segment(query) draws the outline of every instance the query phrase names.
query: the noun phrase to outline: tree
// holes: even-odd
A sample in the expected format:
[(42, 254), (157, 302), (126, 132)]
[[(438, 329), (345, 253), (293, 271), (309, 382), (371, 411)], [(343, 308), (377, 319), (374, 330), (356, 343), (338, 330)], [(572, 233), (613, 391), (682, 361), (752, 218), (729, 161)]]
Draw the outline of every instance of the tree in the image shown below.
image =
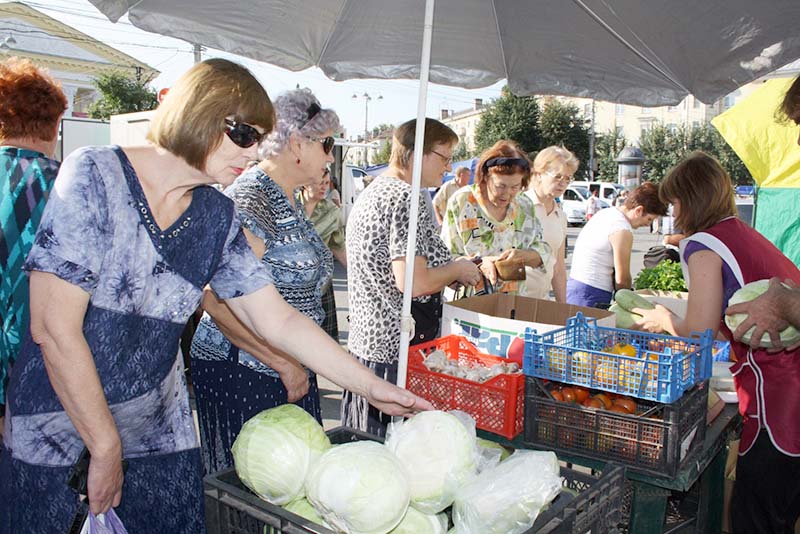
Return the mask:
[(641, 136), (639, 144), (647, 160), (644, 165), (643, 175), (653, 181), (660, 182), (665, 177), (669, 170), (691, 152), (697, 150), (701, 150), (717, 158), (730, 176), (734, 184), (752, 184), (752, 178), (745, 165), (715, 128), (708, 124), (689, 128), (682, 125), (671, 130), (660, 124), (656, 124)]
[(379, 165), (388, 163), (390, 158), (391, 152), (391, 142), (387, 139), (383, 141), (380, 149), (372, 157), (372, 165)]
[(459, 142), (453, 152), (453, 161), (462, 161), (474, 157), (473, 153), (469, 150), (463, 141), (459, 141)]
[(576, 174), (583, 175), (588, 172), (589, 158), (589, 131), (584, 125), (584, 120), (578, 107), (570, 103), (566, 103), (553, 99), (547, 103), (541, 113), (540, 123), (541, 139), (541, 148), (553, 145), (562, 146), (573, 152), (580, 159), (580, 166)]
[(379, 136), (385, 132), (393, 132), (394, 126), (390, 124), (383, 123), (373, 127), (371, 131), (371, 138), (375, 138)]
[(670, 169), (686, 155), (685, 133), (679, 129), (674, 133), (661, 123), (655, 123), (639, 137), (639, 146), (646, 159), (643, 166), (642, 178), (656, 183), (661, 182)]
[(601, 181), (614, 182), (618, 180), (618, 163), (615, 161), (619, 153), (628, 143), (622, 134), (614, 131), (609, 132), (596, 136), (595, 147), (595, 151), (598, 168), (597, 179)]
[(111, 115), (125, 113), (151, 110), (158, 106), (157, 93), (148, 86), (149, 80), (139, 81), (120, 72), (102, 74), (94, 80), (94, 84), (100, 93), (101, 98), (89, 106), (89, 117), (100, 119), (108, 119)]
[(504, 87), (501, 97), (492, 102), (483, 113), (476, 129), (475, 139), (476, 143), (476, 152), (481, 152), (489, 148), (501, 139), (508, 139), (517, 142), (523, 151), (530, 153), (538, 151), (542, 145), (542, 140), (539, 125), (539, 106), (537, 100), (533, 97), (519, 97), (512, 94), (507, 87)]

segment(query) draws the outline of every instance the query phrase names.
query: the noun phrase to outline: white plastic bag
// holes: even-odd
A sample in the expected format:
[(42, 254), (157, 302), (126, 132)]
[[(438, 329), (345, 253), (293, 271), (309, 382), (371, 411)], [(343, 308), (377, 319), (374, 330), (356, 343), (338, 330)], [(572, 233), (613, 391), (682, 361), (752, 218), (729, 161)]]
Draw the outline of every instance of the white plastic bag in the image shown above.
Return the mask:
[(532, 526), (541, 509), (552, 501), (561, 491), (562, 485), (557, 458), (553, 452), (518, 450), (507, 459), (494, 467), (487, 469), (458, 491), (453, 507), (453, 520), (456, 534), (521, 534)]
[(112, 507), (108, 512), (99, 514), (96, 516), (90, 511), (87, 516), (81, 529), (80, 534), (128, 534), (126, 529), (119, 518)]

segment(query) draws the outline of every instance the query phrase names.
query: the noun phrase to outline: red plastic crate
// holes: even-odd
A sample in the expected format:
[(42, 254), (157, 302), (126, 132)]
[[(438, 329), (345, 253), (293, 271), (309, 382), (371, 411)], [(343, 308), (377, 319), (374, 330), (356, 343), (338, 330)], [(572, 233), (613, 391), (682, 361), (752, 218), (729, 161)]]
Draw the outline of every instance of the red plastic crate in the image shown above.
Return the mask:
[(508, 363), (507, 359), (479, 352), (466, 338), (456, 335), (451, 335), (410, 347), (408, 361), (407, 389), (431, 402), (439, 410), (461, 410), (471, 415), (475, 420), (478, 428), (512, 439), (523, 431), (523, 422), (525, 382), (523, 373), (513, 374), (501, 374), (483, 383), (476, 382), (432, 371), (426, 368), (423, 362), (425, 356), (436, 350), (442, 350), (450, 360), (457, 360), (460, 364), (481, 365), (487, 367), (500, 363)]

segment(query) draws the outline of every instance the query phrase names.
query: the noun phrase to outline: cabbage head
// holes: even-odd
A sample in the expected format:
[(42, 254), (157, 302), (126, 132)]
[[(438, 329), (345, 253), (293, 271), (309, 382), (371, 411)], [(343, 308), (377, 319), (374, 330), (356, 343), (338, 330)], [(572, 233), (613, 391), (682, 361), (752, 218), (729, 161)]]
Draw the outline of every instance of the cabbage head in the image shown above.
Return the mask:
[(521, 534), (531, 528), (541, 509), (548, 504), (559, 494), (562, 486), (557, 458), (553, 452), (518, 450), (507, 459), (496, 466), (484, 471), (469, 483), (459, 490), (453, 506), (453, 520), (457, 534)]
[(428, 411), (419, 414), (391, 428), (385, 445), (397, 455), (409, 475), (411, 498), (411, 506), (424, 513), (437, 514), (452, 504), (458, 489), (474, 477), (477, 473), (478, 450), (474, 428), (471, 432), (456, 416), (442, 411)]
[(292, 502), (285, 506), (284, 509), (308, 520), (318, 525), (327, 526), (317, 512), (306, 498), (303, 498)]
[[(755, 300), (769, 289), (769, 280), (765, 279), (749, 283), (738, 290), (732, 295), (729, 301), (729, 305)], [(791, 325), (780, 332), (780, 339), (784, 346), (792, 346), (800, 341), (800, 331)], [(742, 313), (733, 315), (725, 315), (725, 323), (732, 332), (747, 319), (747, 314)], [(757, 346), (765, 348), (773, 347), (769, 334), (765, 332)], [(742, 337), (742, 341), (749, 345), (756, 326), (752, 326)]]
[(406, 513), (409, 501), (409, 489), (406, 474), (400, 462), (394, 454), (382, 444), (370, 441), (359, 441), (335, 446), (323, 455), (309, 473), (306, 484), (307, 498), (325, 521), (336, 530), (350, 534), (386, 534), (398, 525)]
[(232, 447), (232, 453), (237, 474), (242, 482), (261, 498), (275, 505), (283, 506), (304, 496), (304, 481), (310, 467), (332, 445), (320, 424), (303, 409), (293, 404), (288, 404), (263, 411), (250, 419), (244, 424)]
[(389, 534), (446, 534), (447, 530), (447, 516), (443, 513), (434, 515), (424, 514), (413, 507), (409, 506), (405, 515), (399, 525), (392, 530)]

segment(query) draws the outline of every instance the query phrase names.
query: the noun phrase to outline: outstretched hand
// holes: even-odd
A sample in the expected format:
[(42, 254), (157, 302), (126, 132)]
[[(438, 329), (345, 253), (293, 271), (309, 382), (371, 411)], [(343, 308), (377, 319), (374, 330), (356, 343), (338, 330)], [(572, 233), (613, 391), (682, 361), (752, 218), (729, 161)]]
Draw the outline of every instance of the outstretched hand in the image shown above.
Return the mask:
[(368, 393), (367, 398), (370, 403), (382, 412), (394, 416), (410, 416), (423, 411), (433, 410), (434, 406), (428, 401), (408, 391), (376, 377), (367, 390)]

